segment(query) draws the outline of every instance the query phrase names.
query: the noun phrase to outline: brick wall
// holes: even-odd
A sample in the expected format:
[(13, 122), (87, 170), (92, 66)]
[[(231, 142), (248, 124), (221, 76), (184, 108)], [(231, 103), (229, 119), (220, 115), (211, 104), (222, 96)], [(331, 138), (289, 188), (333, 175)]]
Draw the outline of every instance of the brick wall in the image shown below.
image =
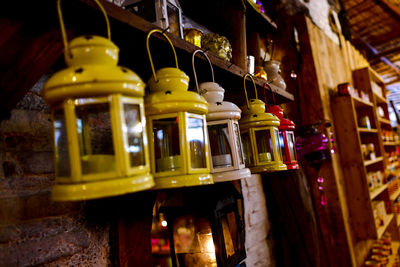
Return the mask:
[(109, 255), (109, 230), (110, 226), (106, 223), (98, 223), (86, 218), (84, 210), (85, 206), (83, 202), (65, 203), (58, 203), (50, 201), (50, 187), (54, 182), (53, 149), (51, 119), (48, 108), (39, 94), (45, 77), (19, 102), (16, 108), (12, 110), (11, 119), (0, 122), (0, 266), (29, 266), (33, 265), (54, 266), (107, 266)]
[(275, 266), (275, 260), (272, 253), (272, 241), (270, 231), (270, 224), (268, 217), (264, 192), (262, 187), (261, 176), (256, 173), (249, 178), (241, 180), (242, 192), (244, 201), (245, 219), (245, 244), (247, 257), (246, 260), (246, 265), (250, 267)]

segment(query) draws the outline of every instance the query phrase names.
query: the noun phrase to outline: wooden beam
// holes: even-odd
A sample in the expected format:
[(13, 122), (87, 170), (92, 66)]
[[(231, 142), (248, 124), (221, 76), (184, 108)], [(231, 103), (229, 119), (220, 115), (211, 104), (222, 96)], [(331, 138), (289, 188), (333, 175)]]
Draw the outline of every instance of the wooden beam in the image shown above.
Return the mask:
[(0, 101), (0, 120), (7, 118), (11, 109), (14, 108), (17, 103), (50, 68), (62, 54), (63, 50), (63, 46), (56, 14), (56, 9), (52, 1), (46, 0), (34, 5), (30, 3), (22, 10), (18, 4), (12, 3), (6, 6), (0, 16), (0, 60), (1, 64), (0, 71), (0, 90), (1, 94)]
[(393, 40), (399, 38), (400, 34), (400, 27), (395, 27), (385, 34), (379, 35), (374, 37), (368, 38), (368, 42), (372, 45), (374, 46), (383, 45), (388, 42)]
[(118, 212), (118, 250), (119, 266), (124, 267), (132, 267), (137, 266), (150, 267), (152, 266), (151, 241), (151, 232), (153, 209), (157, 195), (157, 191), (146, 191), (127, 195), (117, 198), (118, 204), (116, 208)]
[(372, 58), (371, 59), (371, 60), (377, 58), (386, 56), (394, 53), (398, 53), (400, 50), (400, 46), (395, 46), (397, 47), (393, 47), (389, 49), (382, 51), (377, 54)]
[[(360, 44), (370, 51), (373, 55), (376, 55), (380, 53), (370, 44), (361, 37), (355, 34), (354, 35), (354, 36)], [(379, 57), (379, 59), (386, 64), (391, 67), (394, 72), (400, 77), (400, 67), (395, 64), (392, 62), (387, 58), (383, 56)]]
[(374, 2), (378, 4), (380, 6), (395, 19), (398, 21), (400, 21), (400, 10), (397, 6), (393, 4), (388, 0), (374, 0)]
[(400, 77), (387, 83), (385, 84), (388, 85), (392, 85), (398, 83), (400, 83)]

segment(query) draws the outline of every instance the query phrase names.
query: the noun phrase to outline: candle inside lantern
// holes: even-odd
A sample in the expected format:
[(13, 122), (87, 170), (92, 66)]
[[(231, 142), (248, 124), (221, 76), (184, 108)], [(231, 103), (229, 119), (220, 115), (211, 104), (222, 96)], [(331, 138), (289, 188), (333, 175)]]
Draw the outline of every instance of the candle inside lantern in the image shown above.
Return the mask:
[(210, 222), (207, 218), (194, 215), (185, 215), (175, 219), (173, 223), (173, 238), (174, 246), (177, 262), (177, 266), (210, 267), (217, 267), (215, 248), (212, 235)]

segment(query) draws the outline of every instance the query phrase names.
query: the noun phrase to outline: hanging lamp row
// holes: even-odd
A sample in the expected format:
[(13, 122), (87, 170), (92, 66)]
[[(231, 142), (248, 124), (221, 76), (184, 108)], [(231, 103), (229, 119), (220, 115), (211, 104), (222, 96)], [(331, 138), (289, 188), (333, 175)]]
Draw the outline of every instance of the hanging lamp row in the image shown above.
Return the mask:
[[(57, 5), (65, 51), (65, 60), (68, 67), (56, 73), (48, 80), (43, 89), (44, 98), (51, 107), (54, 129), (56, 182), (52, 189), (52, 198), (57, 201), (74, 201), (119, 195), (143, 190), (203, 185), (249, 177), (253, 173), (286, 169), (284, 162), (290, 167), (288, 159), (295, 161), (293, 125), (278, 132), (281, 119), (270, 113), (265, 113), (265, 103), (258, 99), (254, 79), (248, 73), (244, 78), (246, 105), (242, 108), (244, 115), (241, 120), (241, 110), (233, 103), (224, 101), (224, 89), (214, 79), (213, 67), (207, 55), (201, 50), (195, 50), (191, 58), (197, 92), (188, 91), (189, 78), (178, 66), (178, 60), (173, 44), (166, 34), (157, 28), (147, 34), (146, 45), (152, 71), (152, 75), (147, 84), (151, 93), (144, 97), (145, 84), (137, 74), (126, 68), (117, 65), (119, 49), (110, 39), (110, 28), (106, 12), (98, 1), (94, 0), (103, 12), (106, 22), (108, 38), (97, 36), (81, 36), (68, 42), (59, 1)], [(175, 67), (155, 69), (149, 46), (150, 38), (153, 34), (161, 34), (171, 46), (175, 61)], [(212, 81), (198, 84), (194, 56), (200, 52), (210, 64)], [(247, 100), (246, 77), (253, 80), (256, 99)], [(283, 160), (281, 147), (288, 145), (290, 150), (284, 149)]]

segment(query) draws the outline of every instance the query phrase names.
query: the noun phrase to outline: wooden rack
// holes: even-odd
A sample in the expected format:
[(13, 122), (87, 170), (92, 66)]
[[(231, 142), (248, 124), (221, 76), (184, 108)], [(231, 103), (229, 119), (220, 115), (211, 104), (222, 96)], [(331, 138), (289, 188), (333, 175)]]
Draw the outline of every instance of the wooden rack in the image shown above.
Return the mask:
[[(392, 151), (400, 142), (388, 141), (384, 142), (382, 132), (392, 130), (389, 118), (385, 87), (379, 77), (369, 67), (353, 71), (354, 87), (368, 96), (369, 101), (356, 96), (339, 96), (331, 98), (331, 107), (334, 120), (336, 134), (342, 168), (345, 178), (345, 191), (349, 211), (352, 215), (350, 219), (351, 231), (357, 244), (362, 244), (356, 249), (362, 256), (358, 258), (357, 265), (362, 265), (362, 260), (370, 251), (373, 241), (380, 238), (386, 232), (390, 232), (394, 241), (393, 245), (397, 253), (400, 237), (399, 227), (400, 217), (393, 213), (391, 204), (386, 206), (386, 215), (383, 219), (383, 225), (376, 226), (372, 205), (373, 200), (383, 201), (388, 204), (395, 200), (400, 194), (400, 189), (389, 194), (390, 182), (386, 181), (388, 177), (388, 160), (387, 151)], [(369, 189), (368, 173), (381, 171), (384, 184), (377, 188)], [(375, 146), (375, 157), (368, 159), (364, 159), (362, 145), (371, 143)], [(371, 123), (369, 128), (360, 127), (361, 118), (365, 119), (366, 115)], [(381, 114), (377, 113), (379, 108)]]
[[(121, 64), (125, 65), (135, 71), (143, 78), (150, 77), (150, 71), (144, 45), (147, 32), (157, 27), (144, 19), (115, 5), (101, 0), (102, 3), (108, 15), (111, 19), (112, 39), (120, 48), (121, 52), (120, 60)], [(237, 96), (243, 94), (243, 77), (247, 72), (244, 68), (246, 65), (246, 55), (239, 51), (242, 47), (246, 47), (246, 33), (241, 32), (240, 25), (245, 22), (233, 21), (231, 17), (233, 28), (226, 35), (235, 35), (233, 39), (239, 39), (241, 43), (236, 45), (232, 44), (233, 48), (233, 56), (232, 63), (221, 58), (209, 51), (207, 53), (214, 67), (216, 81), (226, 90), (225, 97), (227, 101), (238, 102)], [(178, 54), (179, 67), (190, 76), (192, 75), (191, 56), (194, 51), (200, 48), (174, 35), (167, 32), (167, 33), (176, 49)], [(294, 96), (287, 91), (272, 85), (271, 88), (275, 95), (276, 103), (286, 103), (294, 100)], [(262, 20), (265, 25), (270, 25), (271, 31), (277, 27), (270, 18), (253, 10), (248, 8), (252, 15), (252, 17), (256, 16), (258, 21)], [(166, 41), (156, 35), (158, 42), (154, 45), (164, 50), (164, 58), (168, 58), (170, 65), (174, 62), (169, 58), (170, 48), (166, 47)], [(97, 7), (91, 0), (79, 0), (89, 7), (86, 15), (95, 19)], [(198, 64), (200, 69), (209, 74), (209, 69), (203, 56), (198, 54), (196, 55), (203, 64)], [(263, 90), (265, 82), (263, 79), (255, 78), (256, 85)], [(236, 7), (232, 8), (229, 2), (226, 6), (227, 12), (240, 12)], [(155, 62), (159, 61), (163, 63), (155, 65), (163, 65), (168, 62), (157, 56), (153, 56)], [(196, 4), (186, 1), (181, 5), (184, 7), (189, 5), (189, 8), (196, 8)], [(267, 88), (267, 93), (271, 96), (271, 91)], [(194, 87), (193, 80), (190, 88)], [(141, 62), (140, 67), (136, 63)], [(145, 68), (142, 66), (145, 61)], [(244, 21), (247, 16), (243, 16)]]

